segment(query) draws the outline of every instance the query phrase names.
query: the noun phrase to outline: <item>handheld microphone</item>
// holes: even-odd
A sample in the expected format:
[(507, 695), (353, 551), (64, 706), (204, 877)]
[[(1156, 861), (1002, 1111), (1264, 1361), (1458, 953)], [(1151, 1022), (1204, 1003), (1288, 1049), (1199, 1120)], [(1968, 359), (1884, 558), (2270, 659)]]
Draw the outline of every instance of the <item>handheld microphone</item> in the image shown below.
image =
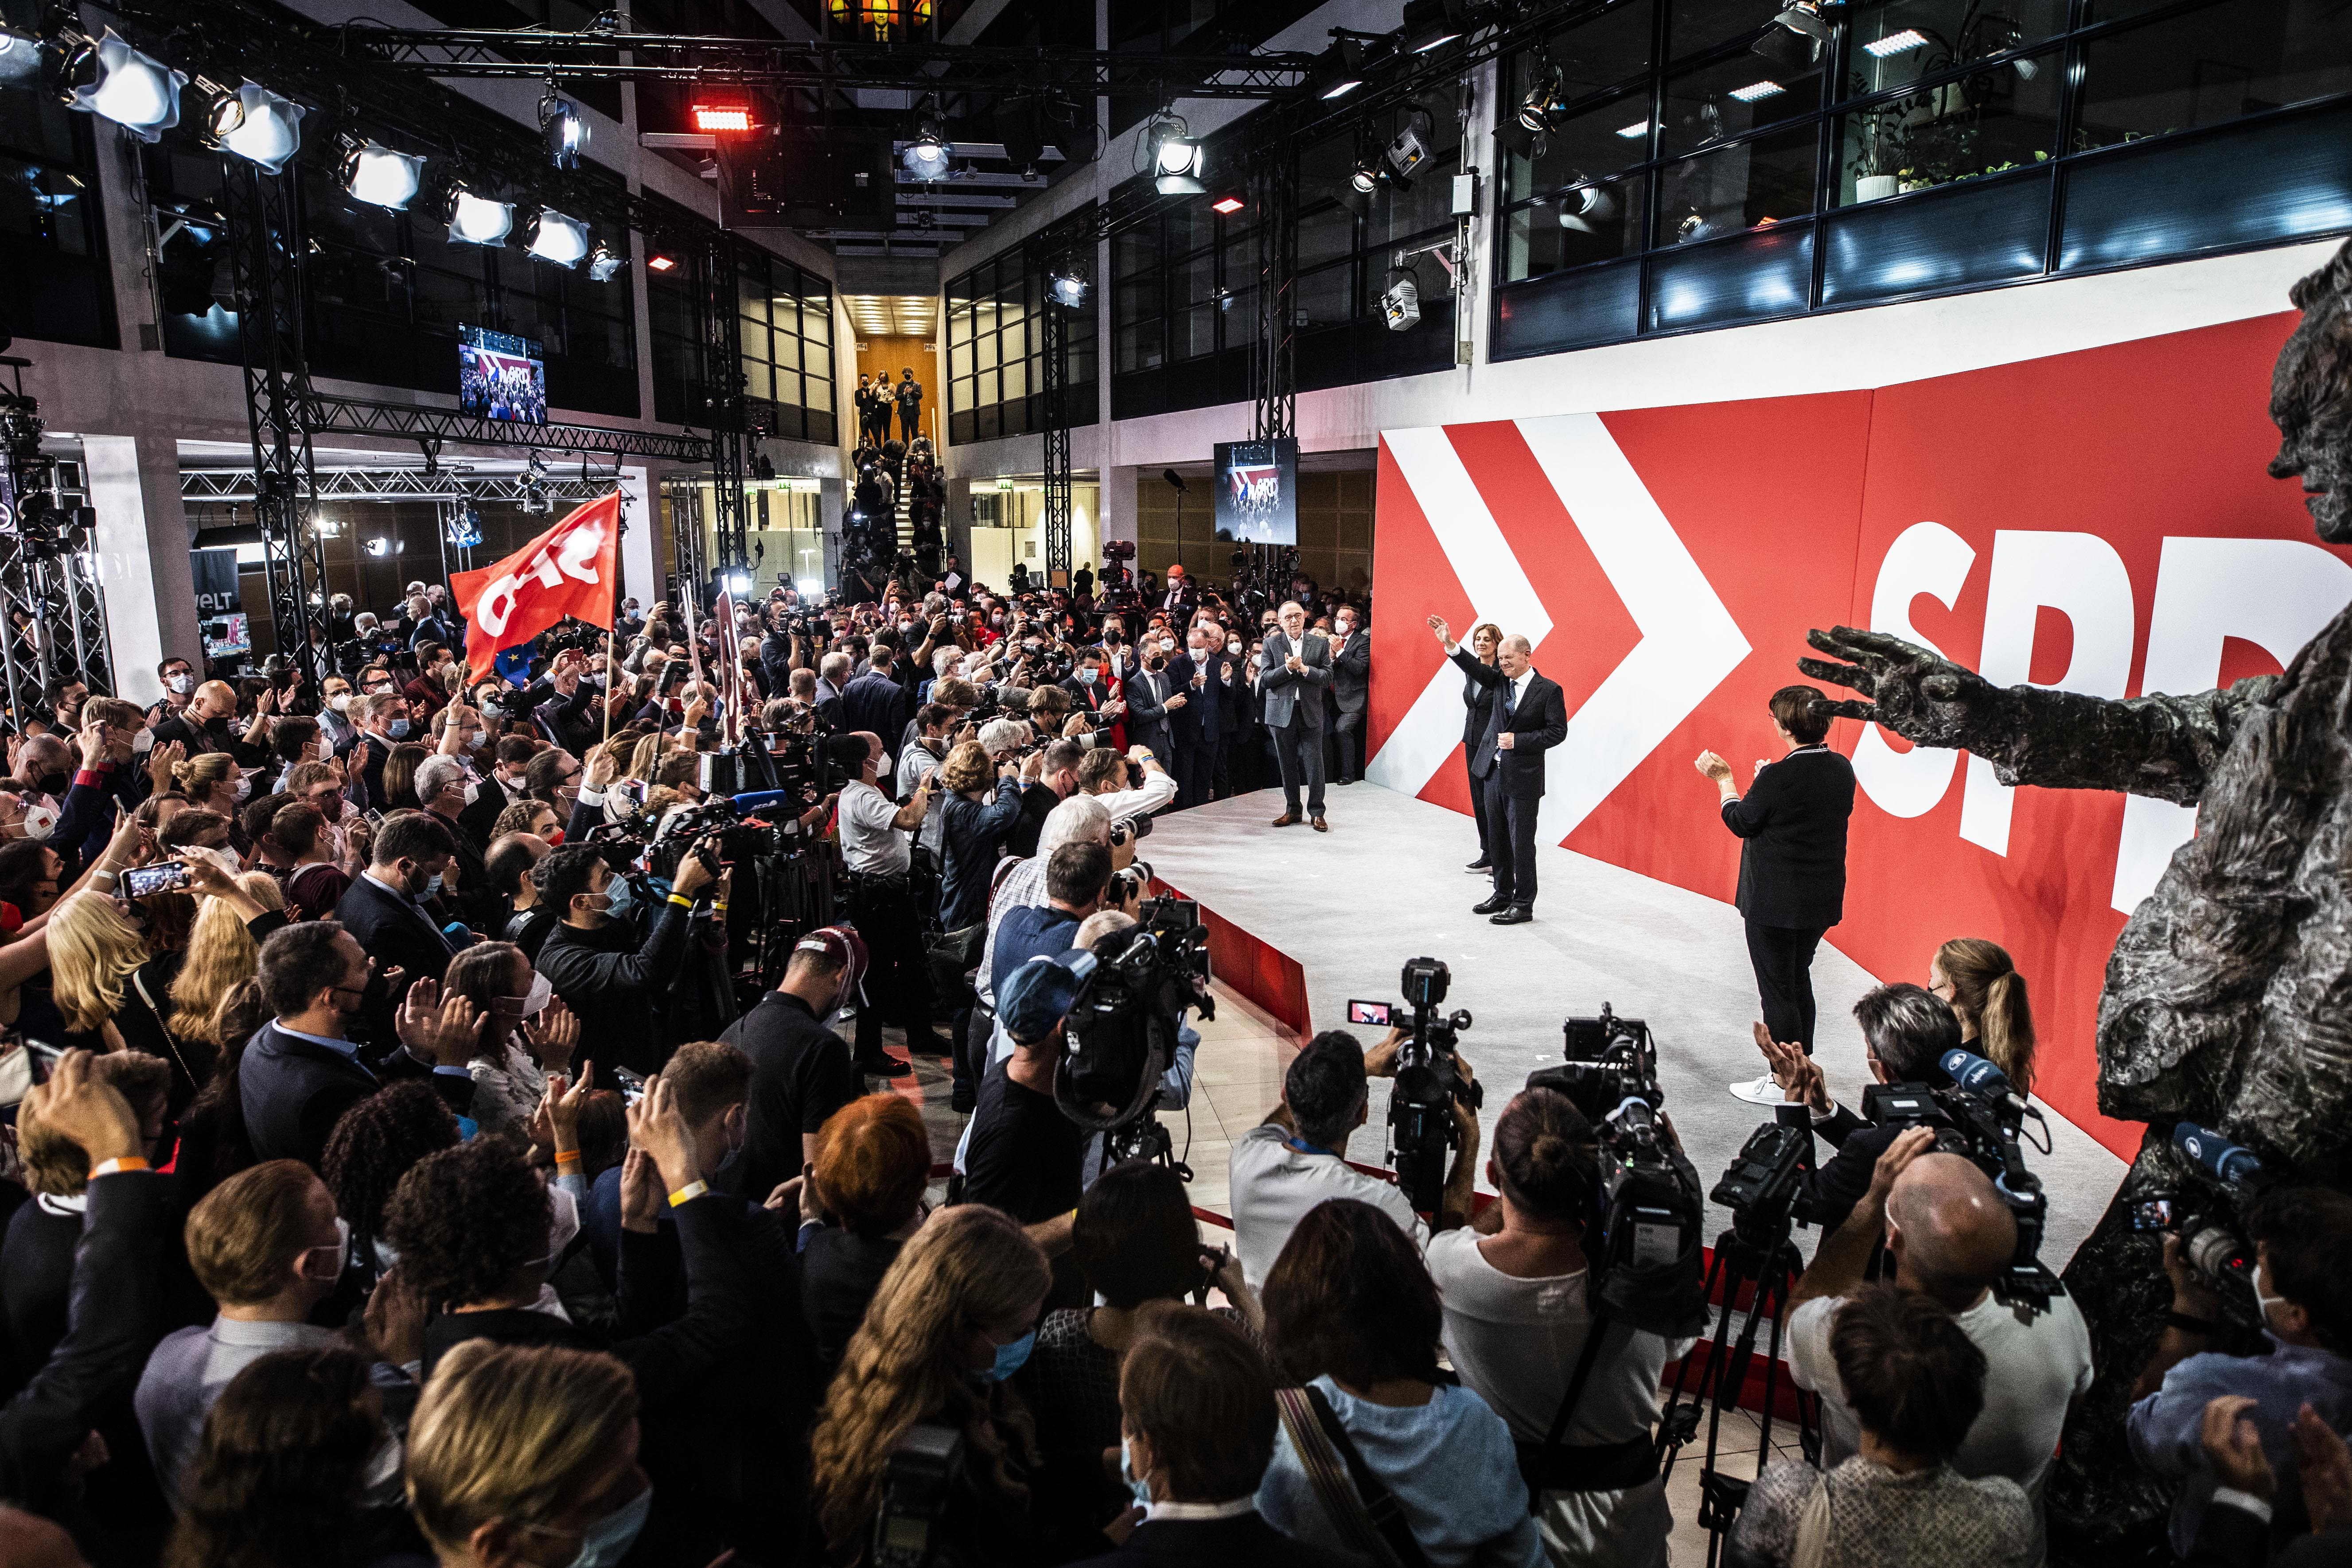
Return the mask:
[(1947, 1050), (1938, 1058), (1939, 1068), (1961, 1088), (1982, 1098), (2004, 1104), (2021, 1114), (2031, 1110), (2023, 1097), (2018, 1094), (2002, 1068), (1990, 1059), (1958, 1047)]
[(2171, 1139), (2176, 1148), (2214, 1178), (2247, 1193), (2259, 1192), (2276, 1179), (2255, 1152), (2195, 1123), (2185, 1121), (2176, 1123)]

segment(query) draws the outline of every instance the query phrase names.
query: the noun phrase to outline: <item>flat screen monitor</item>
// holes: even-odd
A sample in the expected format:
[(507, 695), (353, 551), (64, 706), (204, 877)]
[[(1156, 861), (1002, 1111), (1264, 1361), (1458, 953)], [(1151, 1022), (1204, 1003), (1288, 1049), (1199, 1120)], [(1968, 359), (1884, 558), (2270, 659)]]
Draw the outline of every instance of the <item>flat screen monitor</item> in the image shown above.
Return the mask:
[(1297, 474), (1298, 445), (1294, 437), (1260, 441), (1219, 443), (1214, 446), (1216, 537), (1220, 542), (1272, 545), (1295, 545), (1297, 542)]
[(497, 420), (542, 426), (548, 421), (542, 346), (539, 342), (485, 329), (459, 327), (460, 395), (462, 411)]

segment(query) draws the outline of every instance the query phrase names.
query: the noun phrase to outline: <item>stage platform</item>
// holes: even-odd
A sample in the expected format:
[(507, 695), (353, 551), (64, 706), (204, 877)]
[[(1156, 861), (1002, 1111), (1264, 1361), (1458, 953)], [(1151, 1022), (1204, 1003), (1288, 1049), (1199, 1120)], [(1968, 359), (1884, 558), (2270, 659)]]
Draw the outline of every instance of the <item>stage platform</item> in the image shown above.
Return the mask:
[[(1621, 1015), (1646, 1019), (1657, 1041), (1666, 1110), (1707, 1187), (1769, 1110), (1732, 1098), (1724, 1086), (1763, 1070), (1750, 1026), (1759, 1015), (1739, 916), (1730, 905), (1559, 848), (1539, 848), (1540, 890), (1532, 924), (1497, 928), (1469, 910), (1487, 895), (1487, 879), (1463, 869), (1477, 852), (1470, 818), (1366, 782), (1328, 791), (1326, 832), (1268, 826), (1283, 808), (1279, 791), (1266, 791), (1160, 817), (1140, 852), (1163, 883), (1199, 901), (1211, 923), (1219, 978), (1300, 1035), (1345, 1025), (1349, 999), (1397, 1001), (1401, 963), (1418, 954), (1444, 959), (1453, 977), (1446, 1005), (1473, 1014), (1460, 1047), (1487, 1088), (1485, 1131), (1531, 1070), (1560, 1061), (1564, 1018), (1595, 1014), (1605, 1000)], [(2045, 1106), (2053, 1152), (2027, 1157), (2053, 1196), (2042, 1260), (2058, 1271), (2095, 1224), (2126, 1168), (2122, 1161)], [(1812, 970), (1821, 1015), (1816, 1047), (1832, 1093), (1851, 1103), (1869, 1079), (1853, 1004), (1877, 982), (1825, 942)], [(1385, 1165), (1386, 1080), (1373, 1080), (1370, 1119), (1348, 1151), (1360, 1163)], [(1709, 1205), (1707, 1241), (1729, 1224), (1727, 1212)], [(1819, 1235), (1801, 1229), (1797, 1243), (1809, 1257)], [(1923, 981), (1929, 953), (1920, 952), (1918, 973), (1895, 977)]]

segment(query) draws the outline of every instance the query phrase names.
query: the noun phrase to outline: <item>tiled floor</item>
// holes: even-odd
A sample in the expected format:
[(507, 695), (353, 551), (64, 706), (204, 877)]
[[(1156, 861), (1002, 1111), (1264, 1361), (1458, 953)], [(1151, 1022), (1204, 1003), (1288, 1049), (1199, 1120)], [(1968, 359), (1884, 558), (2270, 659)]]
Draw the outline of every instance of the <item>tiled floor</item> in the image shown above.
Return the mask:
[[(1195, 1206), (1215, 1214), (1228, 1214), (1228, 1159), (1232, 1140), (1258, 1123), (1280, 1098), (1282, 1077), (1299, 1043), (1294, 1034), (1250, 1003), (1222, 985), (1215, 987), (1216, 1017), (1193, 1021), (1201, 1035), (1189, 1128), (1185, 1111), (1162, 1112), (1180, 1158), (1191, 1164)], [(1707, 1535), (1698, 1523), (1706, 1425), (1703, 1418), (1697, 1439), (1683, 1451), (1666, 1483), (1676, 1527), (1669, 1542), (1675, 1568), (1699, 1568), (1707, 1562)], [(873, 1088), (888, 1087), (918, 1102), (926, 1118), (937, 1163), (950, 1160), (965, 1118), (950, 1110), (946, 1063), (919, 1057), (913, 1077), (894, 1080), (871, 1079)], [(1717, 1459), (1723, 1474), (1747, 1479), (1756, 1475), (1760, 1433), (1756, 1416), (1734, 1408), (1723, 1413), (1717, 1435)], [(1799, 1458), (1794, 1427), (1776, 1420), (1772, 1433), (1774, 1457)], [(1377, 1129), (1367, 1127), (1349, 1152), (1369, 1163), (1380, 1161)], [(898, 1031), (885, 1032), (895, 1047)]]

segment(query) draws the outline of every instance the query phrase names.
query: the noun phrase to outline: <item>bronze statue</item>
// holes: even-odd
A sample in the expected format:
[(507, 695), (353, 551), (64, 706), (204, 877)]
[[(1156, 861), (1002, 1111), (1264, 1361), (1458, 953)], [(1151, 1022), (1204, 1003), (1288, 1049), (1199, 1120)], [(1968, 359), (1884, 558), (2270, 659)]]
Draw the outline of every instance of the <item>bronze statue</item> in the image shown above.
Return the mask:
[[(2065, 1273), (2101, 1340), (2101, 1383), (2069, 1437), (2053, 1510), (2086, 1521), (2154, 1502), (2108, 1440), (2122, 1414), (2122, 1397), (2153, 1344), (2161, 1276), (2149, 1238), (2132, 1236), (2121, 1205), (2139, 1191), (2182, 1184), (2187, 1174), (2161, 1135), (2179, 1119), (2212, 1126), (2307, 1179), (2335, 1180), (2333, 1157), (2352, 1124), (2352, 606), (2347, 606), (2278, 674), (2239, 681), (2225, 690), (2113, 700), (2024, 685), (1997, 689), (1974, 672), (1892, 636), (1844, 626), (1808, 634), (1812, 647), (1832, 658), (1800, 659), (1804, 674), (1861, 693), (1836, 710), (1881, 724), (1916, 744), (1963, 749), (1990, 760), (2004, 784), (2122, 790), (2200, 807), (2199, 828), (2126, 925), (2108, 964), (2097, 1017), (2100, 1109), (2108, 1115), (2156, 1123), (2110, 1211)], [(2352, 241), (2324, 268), (2295, 284), (2289, 298), (2304, 315), (2275, 364), (2270, 410), (2283, 440), (2268, 473), (2300, 479), (2320, 540), (2352, 544)]]

